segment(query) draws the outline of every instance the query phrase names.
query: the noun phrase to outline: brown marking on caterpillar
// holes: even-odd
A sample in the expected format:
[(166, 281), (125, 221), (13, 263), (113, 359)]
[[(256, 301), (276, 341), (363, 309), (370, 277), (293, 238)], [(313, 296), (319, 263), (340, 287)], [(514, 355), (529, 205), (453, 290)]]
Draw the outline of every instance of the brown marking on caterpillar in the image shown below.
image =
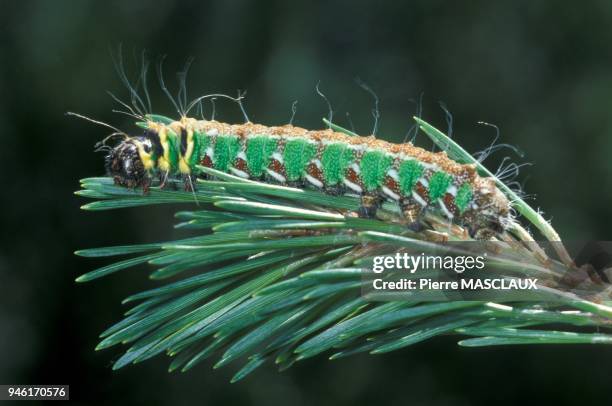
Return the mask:
[(420, 217), (423, 212), (423, 209), (420, 204), (416, 203), (413, 199), (403, 199), (400, 203), (400, 208), (403, 214), (411, 228), (417, 232), (420, 228)]
[(393, 178), (392, 177), (387, 175), (384, 181), (384, 185), (389, 189), (395, 193), (399, 195), (401, 194), (400, 190), (400, 186), (398, 182)]
[(455, 196), (449, 193), (446, 193), (443, 198), (443, 202), (445, 206), (451, 214), (455, 215), (459, 215), (457, 207), (455, 203)]
[(200, 164), (205, 167), (211, 168), (213, 167), (213, 163), (211, 157), (206, 154), (205, 154), (203, 158), (201, 160)]
[(415, 185), (415, 186), (414, 190), (421, 199), (422, 199), (428, 206), (430, 202), (429, 193), (428, 189), (420, 182), (422, 181), (417, 181)]
[(286, 176), (285, 169), (284, 165), (276, 159), (272, 157), (269, 162), (268, 169), (284, 177)]
[(322, 171), (314, 162), (310, 162), (307, 167), (307, 173), (314, 178), (324, 184), (324, 176)]
[(239, 157), (237, 157), (234, 162), (233, 166), (237, 169), (248, 174), (249, 174), (248, 168), (247, 166), (247, 162), (243, 159)]
[(346, 179), (351, 182), (363, 188), (363, 185), (360, 177), (353, 168), (349, 167), (346, 171)]

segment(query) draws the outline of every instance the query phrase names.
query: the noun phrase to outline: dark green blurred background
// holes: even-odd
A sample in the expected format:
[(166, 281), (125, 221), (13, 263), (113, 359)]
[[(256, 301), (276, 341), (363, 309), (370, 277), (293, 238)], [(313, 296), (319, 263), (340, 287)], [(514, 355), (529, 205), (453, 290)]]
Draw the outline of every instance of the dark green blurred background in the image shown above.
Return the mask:
[[(88, 213), (78, 210), (83, 201), (72, 194), (81, 178), (103, 174), (103, 157), (93, 152), (93, 144), (107, 134), (107, 130), (63, 115), (73, 110), (135, 132), (127, 117), (111, 113), (115, 106), (105, 90), (127, 96), (115, 74), (108, 49), (123, 41), (127, 61), (145, 48), (153, 55), (165, 54), (168, 83), (189, 56), (196, 57), (187, 86), (191, 96), (248, 89), (246, 107), (253, 121), (279, 125), (288, 122), (292, 100), (299, 100), (295, 124), (319, 128), (328, 108), (313, 90), (318, 80), (333, 105), (338, 123), (345, 124), (347, 110), (360, 133), (371, 131), (372, 98), (355, 84), (355, 76), (367, 82), (381, 98), (381, 138), (400, 141), (410, 128), (416, 100), (424, 92), (423, 117), (443, 129), (447, 124), (437, 101), (444, 101), (455, 117), (454, 138), (474, 152), (487, 147), (495, 130), (475, 124), (479, 119), (500, 125), (503, 141), (520, 147), (533, 165), (524, 169), (518, 179), (564, 238), (612, 240), (612, 159), (612, 2), (506, 1), (319, 2), (261, 1), (192, 2), (156, 1), (0, 1), (0, 162), (2, 166), (2, 240), (0, 246), (0, 384), (71, 384), (71, 397), (84, 404), (125, 402), (140, 404), (324, 404), (516, 404), (523, 400), (554, 402), (558, 404), (609, 404), (612, 348), (591, 346), (470, 349), (456, 347), (454, 338), (439, 338), (386, 356), (360, 356), (331, 362), (322, 357), (304, 362), (281, 374), (267, 365), (239, 384), (228, 384), (234, 368), (211, 371), (213, 359), (187, 374), (167, 374), (167, 357), (112, 373), (110, 365), (119, 355), (118, 349), (94, 352), (98, 334), (122, 314), (121, 298), (151, 285), (143, 269), (130, 271), (78, 287), (73, 278), (103, 263), (74, 257), (74, 249), (114, 244), (163, 240), (181, 235), (171, 229), (173, 207)], [(219, 117), (228, 121), (241, 120), (236, 105), (218, 104)], [(173, 114), (153, 80), (155, 112)], [(493, 170), (509, 150), (505, 150), (486, 161)], [(416, 142), (431, 147), (422, 134)]]

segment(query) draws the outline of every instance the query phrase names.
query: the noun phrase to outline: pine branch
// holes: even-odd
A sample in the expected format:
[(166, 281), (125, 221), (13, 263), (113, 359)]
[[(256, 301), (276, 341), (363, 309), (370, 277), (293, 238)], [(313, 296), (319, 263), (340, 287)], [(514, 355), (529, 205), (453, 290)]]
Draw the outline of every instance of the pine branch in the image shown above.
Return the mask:
[[(81, 181), (82, 189), (75, 194), (95, 200), (81, 207), (87, 211), (183, 202), (193, 208), (195, 199), (201, 206), (176, 213), (177, 227), (195, 231), (195, 237), (158, 243), (80, 250), (76, 254), (85, 257), (130, 257), (82, 275), (76, 281), (86, 282), (142, 264), (153, 265), (150, 277), (167, 283), (126, 298), (123, 303), (134, 305), (120, 322), (103, 331), (97, 350), (125, 343), (131, 347), (114, 364), (115, 369), (165, 353), (173, 357), (169, 370), (188, 370), (211, 356), (218, 356), (215, 368), (240, 360), (244, 365), (234, 376), (233, 381), (240, 380), (266, 362), (275, 362), (282, 371), (300, 360), (326, 352), (334, 359), (362, 352), (385, 353), (441, 335), (449, 334), (467, 337), (458, 342), (463, 346), (526, 344), (612, 343), (612, 309), (605, 304), (576, 299), (500, 304), (478, 301), (424, 302), (406, 301), (372, 302), (361, 295), (363, 264), (374, 255), (391, 253), (403, 248), (435, 249), (440, 240), (466, 241), (471, 239), (461, 227), (452, 225), (434, 213), (427, 214), (430, 229), (418, 232), (405, 228), (395, 204), (385, 204), (374, 219), (362, 219), (351, 215), (359, 207), (359, 199), (348, 196), (331, 196), (318, 192), (249, 181), (200, 166), (201, 171), (216, 180), (198, 180), (195, 193), (152, 187), (149, 194), (116, 186), (110, 178), (88, 178)], [(558, 252), (561, 261), (543, 257), (543, 250), (535, 244), (528, 244), (520, 251), (521, 263), (530, 264), (528, 272), (541, 273), (567, 269), (568, 256), (562, 247)], [(425, 122), (419, 121), (424, 131), (434, 137), (454, 158), (463, 162), (474, 162), (473, 158), (448, 138)], [(557, 236), (552, 227), (516, 196), (512, 196), (515, 207), (548, 237)], [(513, 241), (531, 240), (530, 235), (519, 227), (502, 238)], [(509, 268), (512, 264), (507, 261), (500, 264)]]

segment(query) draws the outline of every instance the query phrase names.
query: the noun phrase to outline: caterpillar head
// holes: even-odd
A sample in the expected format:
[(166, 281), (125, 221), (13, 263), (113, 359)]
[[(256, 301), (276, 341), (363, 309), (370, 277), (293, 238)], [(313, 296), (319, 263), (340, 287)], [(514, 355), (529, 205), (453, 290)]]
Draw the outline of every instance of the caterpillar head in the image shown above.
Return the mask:
[(108, 176), (112, 176), (116, 184), (131, 188), (135, 188), (141, 186), (145, 187), (149, 184), (149, 179), (146, 166), (143, 162), (143, 154), (149, 154), (152, 148), (150, 140), (144, 137), (131, 137), (123, 140), (113, 148), (108, 148), (108, 154), (105, 159), (105, 165)]
[(476, 186), (471, 210), (468, 216), (468, 227), (473, 238), (480, 239), (489, 239), (495, 235), (503, 233), (508, 227), (512, 221), (511, 208), (510, 204), (506, 196), (497, 187), (494, 180), (490, 178), (479, 178)]

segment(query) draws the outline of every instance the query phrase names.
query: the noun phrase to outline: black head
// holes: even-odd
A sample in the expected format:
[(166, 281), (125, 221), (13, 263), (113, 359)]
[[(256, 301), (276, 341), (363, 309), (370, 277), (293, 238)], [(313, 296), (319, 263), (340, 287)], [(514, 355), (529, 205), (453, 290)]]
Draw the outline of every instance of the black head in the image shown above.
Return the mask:
[(124, 140), (111, 149), (105, 159), (105, 165), (108, 176), (112, 176), (116, 184), (131, 188), (135, 188), (141, 186), (146, 186), (148, 183), (148, 175), (140, 156), (139, 147), (142, 147), (145, 152), (149, 152), (151, 148), (151, 144), (149, 140), (142, 137), (132, 137)]

